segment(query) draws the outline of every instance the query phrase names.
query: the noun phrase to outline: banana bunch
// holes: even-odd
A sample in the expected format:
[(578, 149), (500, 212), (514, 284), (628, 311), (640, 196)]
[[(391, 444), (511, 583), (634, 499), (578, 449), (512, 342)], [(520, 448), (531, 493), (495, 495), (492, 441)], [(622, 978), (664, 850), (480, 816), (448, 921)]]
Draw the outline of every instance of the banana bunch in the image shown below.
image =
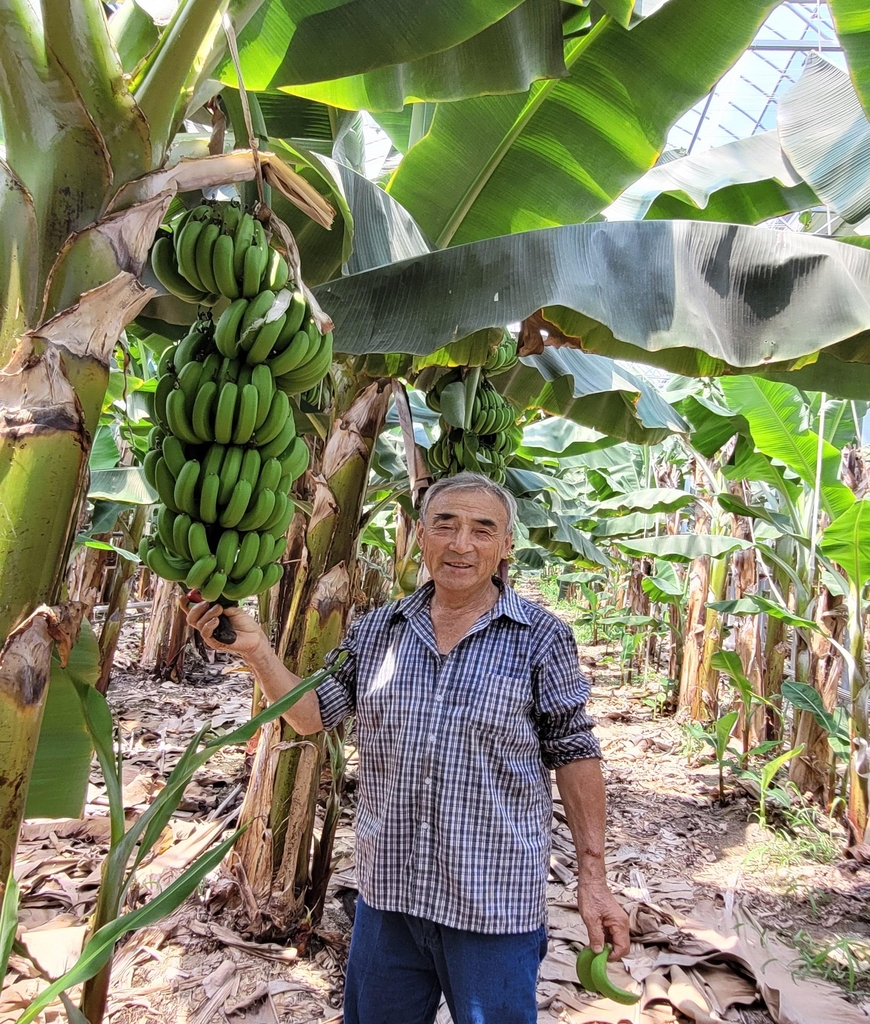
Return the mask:
[(489, 355), (484, 365), (484, 369), (490, 376), (507, 370), (513, 367), (518, 361), (517, 350), (517, 343), (506, 329), (499, 344)]
[(182, 215), (172, 226), (172, 232), (158, 238), (151, 251), (151, 265), (158, 280), (172, 294), (185, 301), (211, 306), (222, 296), (234, 300), (241, 297), (252, 298), (265, 289), (280, 291), (289, 281), (289, 265), (278, 252), (270, 247), (262, 223), (231, 203), (203, 203)]
[(513, 435), (499, 434), (500, 445), (485, 444), (482, 438), (472, 432), (450, 427), (442, 418), (439, 422), (442, 433), (429, 449), (427, 455), (428, 466), (440, 476), (452, 476), (464, 470), (484, 474), (499, 483), (504, 483), (506, 460), (518, 442)]
[(484, 381), (483, 385), (479, 387), (474, 397), (471, 424), (470, 428), (473, 433), (482, 436), (486, 435), (503, 434), (515, 421), (515, 412), (513, 408), (503, 397)]
[(631, 1005), (639, 1002), (640, 996), (627, 990), (620, 988), (611, 981), (607, 973), (607, 964), (611, 947), (607, 944), (603, 951), (597, 954), (589, 947), (585, 947), (578, 955), (576, 961), (576, 972), (581, 985), (588, 992), (601, 995), (622, 1005)]
[(170, 292), (186, 300), (210, 306), (221, 297), (230, 300), (216, 321), (207, 310), (179, 343), (168, 348), (161, 358), (151, 407), (155, 423), (143, 463), (145, 476), (161, 498), (152, 533), (143, 539), (139, 556), (158, 575), (200, 591), (204, 600), (238, 601), (272, 587), (281, 577), (285, 535), (295, 510), (289, 489), (308, 467), (309, 449), (297, 432), (289, 395), (309, 390), (324, 378), (332, 361), (332, 334), (321, 335), (301, 291), (290, 283), (287, 262), (269, 246), (261, 223), (234, 205), (205, 203), (186, 213), (153, 246), (151, 257), (155, 273)]

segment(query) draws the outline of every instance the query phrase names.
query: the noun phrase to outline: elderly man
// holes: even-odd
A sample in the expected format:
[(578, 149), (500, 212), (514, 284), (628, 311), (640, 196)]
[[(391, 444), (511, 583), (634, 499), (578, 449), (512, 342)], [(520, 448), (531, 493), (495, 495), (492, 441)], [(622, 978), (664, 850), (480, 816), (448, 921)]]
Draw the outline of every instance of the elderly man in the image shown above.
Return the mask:
[[(548, 611), (522, 598), (498, 579), (496, 571), (511, 549), (516, 504), (511, 494), (484, 476), (465, 473), (435, 483), (424, 498), (416, 535), (431, 579), (409, 598), (369, 613), (354, 624), (340, 647), (349, 654), (334, 676), (299, 700), (285, 718), (302, 735), (333, 728), (353, 712), (359, 752), (359, 780), (356, 831), (359, 898), (348, 962), (344, 1014), (345, 1024), (431, 1024), (443, 991), (456, 1024), (532, 1024), (537, 1020), (535, 990), (538, 966), (546, 951), (545, 906), (552, 814), (550, 772), (553, 768), (579, 859), (578, 906), (596, 951), (609, 939), (617, 958), (628, 952), (628, 920), (607, 886), (604, 862), (605, 801), (598, 746), (585, 710), (590, 684), (580, 671), (572, 630)], [(227, 610), (238, 636), (230, 649), (211, 639), (221, 609), (203, 603), (191, 607), (188, 618), (211, 646), (243, 655), (270, 701), (278, 699), (299, 681), (277, 658), (256, 623), (238, 609)]]

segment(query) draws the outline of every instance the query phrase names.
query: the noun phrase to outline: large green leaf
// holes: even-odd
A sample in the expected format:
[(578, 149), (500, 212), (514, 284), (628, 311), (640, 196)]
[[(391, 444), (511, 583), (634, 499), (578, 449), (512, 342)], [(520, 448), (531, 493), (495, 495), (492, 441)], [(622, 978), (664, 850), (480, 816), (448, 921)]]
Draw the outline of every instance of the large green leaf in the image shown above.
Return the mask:
[(789, 385), (745, 376), (724, 379), (721, 383), (730, 405), (747, 419), (755, 446), (762, 452), (793, 470), (808, 486), (815, 487), (818, 454), (821, 448), (820, 505), (833, 520), (854, 502), (854, 494), (838, 479), (841, 453), (806, 427), (807, 412), (803, 398), (797, 389)]
[(850, 223), (857, 223), (870, 213), (870, 124), (847, 74), (817, 55), (809, 54), (798, 83), (779, 100), (777, 117), (780, 142), (785, 153), (797, 171), (823, 201)]
[(762, 133), (697, 154), (675, 159), (654, 167), (628, 188), (604, 213), (607, 220), (685, 219), (754, 224), (797, 210), (803, 210), (819, 204), (818, 197), (783, 156), (777, 131)]
[(62, 668), (56, 652), (52, 657), (50, 681), (34, 764), (28, 788), (25, 817), (80, 817), (84, 806), (89, 778), (92, 747), (74, 682), (93, 687), (100, 675), (100, 653), (97, 639), (88, 620), (83, 620), (80, 636), (70, 653), (68, 664)]
[(649, 555), (668, 561), (688, 562), (700, 557), (710, 556), (716, 558), (725, 556), (737, 550), (744, 550), (752, 546), (750, 542), (735, 537), (720, 535), (711, 535), (677, 534), (650, 538), (626, 539), (616, 540), (617, 545), (629, 554), (634, 556)]
[(644, 576), (641, 582), (641, 587), (654, 603), (678, 604), (685, 591), (685, 582), (680, 577), (673, 564), (658, 558), (655, 563), (655, 571), (653, 576)]
[(855, 503), (845, 513), (835, 520), (825, 529), (820, 546), (822, 552), (844, 570), (855, 587), (862, 588), (870, 581), (870, 500), (866, 499)]
[(707, 607), (725, 614), (739, 615), (743, 614), (750, 615), (766, 614), (791, 626), (818, 632), (822, 632), (817, 623), (810, 619), (795, 615), (787, 609), (776, 603), (760, 596), (753, 595), (744, 598), (711, 602), (707, 602)]
[[(519, 0), (428, 0), (403, 5), (399, 12), (393, 0), (306, 0), (305, 4), (290, 0), (274, 0), (261, 6), (239, 36), (241, 65), (246, 87), (257, 91), (272, 90), (296, 84), (329, 81), (419, 59), (457, 45), (484, 31), (519, 5)], [(227, 61), (218, 76), (233, 87), (238, 85), (232, 65)]]
[(540, 409), (590, 427), (610, 436), (639, 443), (655, 443), (671, 433), (682, 431), (685, 425), (677, 413), (664, 401), (652, 385), (610, 360), (571, 349), (547, 348), (541, 355), (523, 358), (514, 368), (496, 378), (495, 383), (502, 395), (520, 408)]
[(396, 64), (354, 76), (306, 85), (285, 85), (286, 91), (336, 107), (353, 110), (400, 111), (406, 103), (455, 101), (483, 95), (526, 92), (535, 80), (561, 77), (565, 74), (561, 17), (562, 4), (557, 0), (526, 0), (498, 22), (464, 42), (440, 52), (428, 54), (418, 60)]
[(545, 419), (536, 421), (523, 427), (523, 437), (518, 452), (520, 456), (531, 459), (545, 459), (557, 456), (561, 459), (612, 446), (619, 443), (619, 439), (602, 434), (598, 431), (578, 424), (570, 420), (556, 416), (550, 416)]
[(407, 208), (438, 247), (497, 235), (586, 220), (601, 212), (627, 186), (655, 163), (673, 121), (705, 95), (747, 46), (775, 3), (766, 0), (673, 0), (629, 31), (605, 17), (586, 35), (568, 41), (564, 54), (570, 77), (536, 83), (527, 95), (480, 98), (440, 106), (426, 137), (409, 151), (390, 182), (389, 191)]
[(139, 466), (93, 471), (88, 492), (89, 499), (103, 499), (115, 502), (150, 505), (158, 500), (158, 495), (148, 484)]
[(865, 0), (829, 0), (829, 7), (832, 13), (838, 38), (846, 54), (852, 80), (866, 113), (870, 117), (870, 19)]
[(696, 499), (693, 494), (673, 488), (644, 488), (625, 494), (621, 494), (600, 502), (596, 507), (596, 512), (607, 514), (614, 513), (621, 514), (629, 512), (645, 512), (649, 514), (674, 511), (694, 503)]
[(425, 354), (484, 328), (502, 326), (522, 320), (544, 306), (547, 319), (589, 352), (652, 363), (693, 377), (757, 367), (786, 371), (797, 360), (834, 345), (848, 350), (848, 359), (870, 361), (870, 304), (870, 251), (821, 238), (761, 228), (705, 223), (656, 221), (573, 225), (512, 235), (456, 247), (321, 285), (315, 293), (336, 322), (336, 348), (348, 353), (399, 352)]

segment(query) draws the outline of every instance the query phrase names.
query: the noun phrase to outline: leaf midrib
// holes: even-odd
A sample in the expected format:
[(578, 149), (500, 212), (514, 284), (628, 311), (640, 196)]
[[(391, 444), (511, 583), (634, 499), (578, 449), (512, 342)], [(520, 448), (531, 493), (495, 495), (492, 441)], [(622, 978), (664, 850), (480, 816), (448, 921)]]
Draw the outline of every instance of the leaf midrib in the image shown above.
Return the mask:
[[(549, 79), (542, 84), (535, 95), (530, 98), (499, 145), (477, 173), (451, 216), (435, 240), (436, 248), (441, 249), (447, 247), (482, 190), (522, 131), (543, 103), (564, 79)], [(610, 16), (605, 16), (582, 38), (567, 48), (564, 58), (566, 67), (570, 70), (585, 50), (613, 20)]]

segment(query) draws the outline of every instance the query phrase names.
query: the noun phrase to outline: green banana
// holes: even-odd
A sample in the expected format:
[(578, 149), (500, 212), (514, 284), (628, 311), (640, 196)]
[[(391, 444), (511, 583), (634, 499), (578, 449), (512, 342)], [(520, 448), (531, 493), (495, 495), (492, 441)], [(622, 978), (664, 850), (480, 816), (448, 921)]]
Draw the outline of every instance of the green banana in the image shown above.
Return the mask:
[(272, 560), (272, 554), (276, 546), (276, 540), (268, 532), (259, 533), (259, 547), (255, 562), (256, 565), (263, 568)]
[(259, 472), (258, 478), (252, 495), (256, 498), (262, 490), (269, 489), (273, 491), (277, 489), (282, 476), (282, 466), (279, 460), (273, 457), (263, 462)]
[(218, 320), (215, 328), (214, 339), (215, 344), (221, 354), (230, 359), (235, 359), (239, 354), (239, 328), (250, 301), (244, 298), (237, 298), (224, 311)]
[(264, 324), (256, 333), (246, 355), (246, 362), (251, 366), (264, 363), (271, 352), (278, 336), (286, 320), (286, 314), (282, 314), (278, 317)]
[(215, 570), (216, 566), (216, 559), (214, 555), (209, 554), (196, 561), (187, 574), (185, 578), (185, 584), (190, 589), (199, 589), (209, 578)]
[(189, 219), (178, 235), (175, 244), (175, 254), (180, 274), (195, 288), (205, 293), (209, 292), (197, 272), (196, 259), (196, 253), (198, 240), (205, 226), (203, 221), (196, 219)]
[(238, 299), (240, 295), (240, 288), (234, 272), (234, 244), (233, 235), (229, 233), (220, 233), (214, 245), (212, 256), (212, 275), (216, 284), (216, 290), (221, 294), (232, 300)]
[(178, 342), (173, 358), (173, 362), (176, 375), (180, 373), (182, 368), (190, 362), (196, 360), (207, 337), (207, 333), (200, 329), (199, 324), (195, 324), (184, 338)]
[(243, 212), (235, 202), (223, 203), (216, 209), (223, 225), (232, 237), (241, 220)]
[(246, 384), (250, 384), (252, 375), (253, 368), (245, 363), (240, 366), (237, 384), (241, 390)]
[(217, 601), (221, 595), (227, 582), (227, 574), (216, 570), (204, 584), (199, 587), (201, 596), (204, 601), (213, 602)]
[(254, 217), (246, 212), (241, 218), (234, 235), (234, 250), (233, 265), (234, 275), (237, 280), (241, 280), (243, 276), (245, 254), (253, 241), (254, 233)]
[(221, 229), (219, 223), (213, 221), (207, 223), (198, 237), (195, 252), (195, 265), (197, 274), (208, 292), (214, 294), (220, 293), (213, 272), (213, 253), (217, 240), (220, 236)]
[(235, 444), (242, 445), (249, 441), (253, 432), (257, 414), (259, 395), (257, 388), (253, 384), (247, 383), (240, 389), (238, 405), (232, 439)]
[(201, 470), (201, 463), (195, 459), (191, 459), (185, 464), (176, 480), (173, 495), (176, 506), (192, 516), (198, 515), (198, 508), (195, 498), (195, 489)]
[(174, 549), (178, 556), (192, 562), (191, 551), (188, 540), (190, 528), (192, 524), (191, 518), (187, 514), (183, 513), (176, 516), (173, 524), (171, 549)]
[(282, 477), (290, 476), (294, 481), (302, 476), (308, 468), (310, 457), (310, 452), (302, 437), (296, 436), (287, 446), (285, 451), (277, 456), (282, 465)]
[(259, 551), (260, 541), (259, 534), (251, 532), (245, 534), (242, 538), (237, 557), (234, 565), (230, 573), (230, 577), (233, 581), (242, 580), (256, 563), (256, 558)]
[(269, 517), (262, 523), (259, 529), (271, 535), (270, 531), (281, 522), (287, 513), (287, 509), (291, 502), (286, 492), (277, 491), (273, 510)]
[(254, 228), (254, 240), (244, 255), (242, 279), (242, 294), (247, 297), (252, 297), (260, 292), (263, 277), (268, 265), (269, 257), (269, 248), (262, 223), (255, 219)]
[(258, 480), (262, 463), (261, 453), (257, 449), (251, 448), (245, 450), (239, 475), (239, 480), (247, 482), (251, 486), (252, 494)]
[(161, 449), (164, 458), (168, 466), (174, 477), (177, 477), (187, 460), (182, 443), (175, 435), (168, 435), (164, 440)]
[(271, 289), (277, 292), (285, 288), (288, 283), (290, 275), (290, 270), (288, 262), (275, 249), (271, 249), (266, 275), (266, 282)]
[(236, 560), (239, 549), (239, 535), (236, 530), (230, 529), (222, 532), (217, 544), (215, 551), (217, 562), (217, 571), (229, 574)]
[(272, 554), (272, 560), (276, 562), (280, 560), (286, 550), (288, 543), (288, 537), (285, 535), (277, 538)]
[(202, 471), (204, 476), (215, 474), (220, 474), (223, 466), (225, 454), (227, 450), (224, 446), (213, 443), (209, 448), (202, 462)]
[(285, 349), (267, 361), (267, 365), (276, 377), (289, 373), (303, 363), (307, 361), (312, 350), (312, 340), (307, 331), (300, 330), (293, 337)]
[(296, 436), (295, 423), (292, 416), (289, 416), (277, 435), (266, 444), (260, 448), (260, 453), (261, 457), (264, 461), (269, 458), (276, 457), (280, 458)]
[(169, 426), (167, 416), (167, 402), (169, 396), (175, 388), (175, 374), (167, 373), (159, 378), (153, 396), (153, 415), (160, 425), (168, 430)]
[(631, 1005), (636, 1003), (641, 999), (639, 995), (628, 991), (617, 986), (611, 981), (607, 973), (607, 961), (612, 947), (606, 945), (603, 951), (595, 956), (591, 963), (590, 969), (591, 979), (596, 989), (602, 996), (623, 1005)]
[(200, 441), (207, 442), (214, 440), (214, 410), (218, 393), (218, 386), (214, 380), (208, 380), (201, 386), (196, 395), (191, 416), (191, 424), (193, 431)]
[(260, 585), (263, 578), (263, 570), (257, 566), (253, 566), (241, 581), (235, 583), (230, 582), (225, 585), (223, 592), (224, 596), (233, 601), (240, 601), (247, 597), (252, 596)]
[(162, 503), (173, 512), (177, 513), (181, 511), (174, 499), (174, 490), (176, 481), (162, 456), (157, 461), (154, 472), (155, 481), (154, 486), (157, 491)]
[(270, 589), (282, 580), (284, 569), (283, 565), (276, 563), (272, 563), (264, 570), (262, 581), (253, 593), (258, 594)]
[[(173, 530), (176, 514), (163, 505), (160, 505), (158, 510), (156, 519), (157, 535), (164, 547), (170, 550), (175, 550), (173, 540)], [(181, 553), (176, 550), (176, 555)]]
[(276, 390), (273, 376), (267, 365), (259, 364), (252, 369), (251, 382), (258, 390), (257, 414), (255, 420), (255, 430), (259, 429), (263, 424), (269, 413), (272, 400)]
[(235, 415), (239, 389), (236, 383), (228, 381), (222, 385), (218, 398), (214, 424), (214, 436), (216, 441), (221, 444), (227, 444), (231, 442), (235, 420)]
[(170, 343), (163, 351), (160, 356), (157, 365), (157, 378), (161, 377), (165, 374), (175, 372), (173, 358), (176, 348), (175, 344)]
[(192, 520), (187, 535), (187, 540), (192, 561), (197, 562), (202, 558), (212, 554), (211, 547), (209, 543), (206, 528), (204, 524), (197, 520)]
[(284, 428), (291, 430), (284, 445), (281, 450), (295, 433), (295, 421), (293, 417), (288, 396), (282, 391), (275, 390), (268, 413), (260, 427), (255, 431), (254, 443), (258, 445), (266, 445), (279, 435)]
[(200, 384), (200, 380), (202, 375), (203, 363), (194, 360), (184, 365), (178, 373), (177, 378), (177, 383), (178, 387), (184, 394), (188, 408), (191, 408)]
[(159, 281), (169, 293), (187, 302), (200, 303), (207, 293), (200, 290), (190, 283), (178, 270), (173, 244), (170, 238), (162, 235), (154, 244), (151, 251), (151, 265), (155, 275)]
[(177, 388), (172, 390), (167, 399), (166, 406), (167, 421), (170, 431), (184, 443), (195, 445), (200, 443), (200, 439), (194, 431), (187, 412), (185, 393)]
[(247, 481), (243, 480), (238, 482), (234, 488), (230, 499), (219, 518), (220, 525), (225, 528), (236, 527), (246, 512), (251, 497), (252, 487)]
[(239, 477), (244, 455), (243, 449), (235, 446), (223, 449), (225, 453), (223, 465), (220, 471), (221, 483), (218, 498), (219, 505), (224, 506), (229, 502)]
[(220, 388), (227, 382), (237, 383), (241, 363), (235, 359), (225, 357), (222, 361), (221, 366), (216, 377), (216, 382)]
[(295, 513), (295, 506), (292, 501), (288, 501), (287, 507), (282, 517), (272, 526), (268, 528), (268, 532), (277, 539), (281, 538), (286, 532)]
[(171, 557), (167, 551), (158, 545), (154, 545), (148, 552), (146, 563), (157, 575), (171, 582), (182, 582), (190, 568), (189, 563)]
[(327, 373), (331, 364), (333, 355), (333, 335), (329, 333), (323, 337), (320, 348), (315, 357), (307, 361), (290, 373), (279, 376), (276, 380), (276, 386), (290, 394), (297, 394), (307, 390), (320, 381)]
[(588, 946), (582, 949), (578, 954), (576, 960), (576, 973), (581, 986), (588, 992), (593, 993), (597, 992), (592, 979), (591, 970), (591, 964), (596, 954), (592, 948)]
[(159, 449), (152, 449), (145, 453), (142, 463), (142, 467), (146, 480), (151, 487), (156, 489), (156, 468), (157, 464), (163, 457)]
[(306, 300), (302, 292), (297, 290), (293, 292), (289, 305), (286, 312), (287, 319), (276, 343), (276, 351), (281, 352), (287, 347), (294, 336), (302, 327), (308, 312)]
[(218, 517), (218, 497), (222, 479), (216, 474), (203, 476), (200, 489), (199, 514), (203, 522), (210, 524), (215, 522)]
[(260, 326), (259, 322), (264, 318), (275, 302), (275, 294), (270, 290), (264, 290), (251, 299), (241, 321), (239, 329), (239, 341), (241, 349), (247, 352), (254, 340), (256, 329)]
[(266, 489), (260, 492), (238, 524), (239, 531), (255, 531), (261, 528), (271, 516), (275, 508), (276, 496), (274, 491)]

